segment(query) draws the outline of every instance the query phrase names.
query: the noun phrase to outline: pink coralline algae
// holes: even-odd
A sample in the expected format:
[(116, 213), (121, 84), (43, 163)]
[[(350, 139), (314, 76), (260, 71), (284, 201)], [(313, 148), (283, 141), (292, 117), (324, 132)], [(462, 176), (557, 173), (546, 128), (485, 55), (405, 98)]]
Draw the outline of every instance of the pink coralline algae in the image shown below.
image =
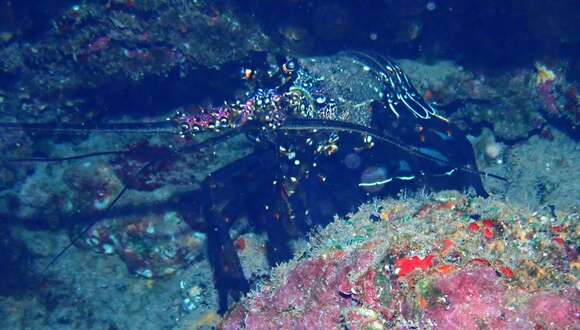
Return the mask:
[(448, 278), (441, 278), (434, 287), (438, 290), (443, 303), (435, 305), (426, 310), (424, 324), (434, 326), (443, 329), (477, 329), (479, 324), (489, 324), (493, 329), (499, 326), (507, 311), (502, 308), (506, 304), (505, 289), (501, 287), (500, 279), (492, 268), (482, 267), (460, 272)]
[[(225, 317), (221, 329), (541, 329), (580, 329), (580, 295), (577, 289), (578, 256), (566, 257), (551, 242), (554, 235), (566, 235), (568, 242), (577, 241), (577, 234), (571, 226), (578, 219), (572, 216), (551, 221), (501, 203), (457, 196), (442, 202), (444, 195), (420, 203), (411, 203), (403, 201), (386, 201), (377, 211), (392, 214), (388, 221), (372, 221), (365, 209), (345, 220), (338, 220), (322, 231), (314, 241), (312, 251), (275, 270), (272, 279), (262, 284), (260, 289), (236, 305)], [(474, 220), (464, 214), (479, 214), (478, 228), (492, 230), (495, 238), (489, 239), (480, 231), (465, 230)]]
[(249, 305), (245, 306), (239, 305), (231, 311), (229, 319), (223, 324), (223, 329), (239, 329), (241, 325), (248, 329), (339, 329), (342, 309), (351, 305), (351, 299), (345, 299), (338, 289), (341, 283), (347, 281), (347, 275), (360, 269), (368, 268), (372, 259), (372, 255), (367, 254), (363, 255), (354, 255), (349, 259), (340, 258), (316, 259), (310, 260), (296, 267), (284, 285), (273, 293), (266, 288), (254, 297)]
[(522, 317), (512, 317), (510, 320), (510, 325), (513, 328), (554, 328), (558, 329), (573, 328), (578, 328), (578, 322), (580, 318), (580, 306), (578, 303), (578, 291), (574, 293), (564, 292), (564, 296), (551, 293), (538, 294), (529, 299), (526, 306), (522, 311)]
[[(492, 329), (573, 329), (577, 324), (580, 307), (577, 303), (578, 295), (547, 293), (534, 294), (530, 295), (523, 293), (509, 291), (494, 269), (487, 267), (481, 267), (470, 270), (463, 271), (446, 278), (442, 278), (436, 283), (435, 288), (444, 300), (444, 304), (434, 305), (426, 310), (423, 322), (424, 327), (433, 327), (441, 329), (480, 329), (482, 325)], [(522, 303), (513, 303), (519, 299)]]
[[(341, 329), (345, 323), (349, 329), (385, 329), (399, 311), (410, 319), (420, 320), (420, 328), (453, 329), (479, 329), (483, 326), (494, 329), (522, 329), (526, 328), (547, 329), (573, 329), (577, 325), (580, 308), (577, 303), (578, 295), (549, 293), (529, 295), (508, 291), (506, 284), (492, 267), (470, 267), (452, 274), (439, 277), (429, 277), (433, 284), (426, 309), (415, 308), (408, 293), (391, 291), (391, 297), (385, 298), (377, 293), (386, 289), (378, 284), (375, 269), (369, 267), (347, 294), (343, 292), (344, 288), (341, 284), (351, 272), (351, 267), (370, 266), (363, 256), (359, 261), (354, 260), (341, 262), (317, 259), (308, 261), (291, 271), (287, 283), (276, 291), (267, 290), (258, 294), (246, 305), (239, 305), (228, 315), (222, 329)], [(389, 304), (382, 304), (391, 299), (395, 300)], [(521, 298), (524, 303), (514, 303)]]

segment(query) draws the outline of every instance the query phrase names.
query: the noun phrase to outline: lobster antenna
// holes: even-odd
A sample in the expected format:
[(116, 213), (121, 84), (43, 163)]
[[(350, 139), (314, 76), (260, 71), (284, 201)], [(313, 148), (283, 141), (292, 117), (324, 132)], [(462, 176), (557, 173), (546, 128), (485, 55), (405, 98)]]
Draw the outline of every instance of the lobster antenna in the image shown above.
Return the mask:
[[(0, 161), (13, 162), (57, 162), (74, 160), (109, 155), (117, 155), (130, 153), (134, 150), (128, 149), (124, 150), (102, 151), (70, 156), (60, 157), (28, 157), (20, 158), (0, 157)], [(234, 129), (218, 136), (210, 138), (200, 142), (180, 148), (178, 152), (194, 152), (200, 149), (210, 147), (241, 133), (240, 129)]]
[(89, 133), (93, 132), (110, 133), (135, 133), (174, 134), (178, 134), (178, 130), (171, 121), (160, 121), (158, 122), (122, 122), (118, 123), (84, 124), (39, 123), (22, 123), (0, 122), (0, 129), (7, 131), (47, 132), (62, 133)]
[[(42, 269), (41, 274), (46, 274), (47, 270), (51, 267), (74, 245), (93, 228), (96, 223), (113, 208), (130, 187), (125, 184), (123, 187), (115, 197), (99, 215), (94, 217), (88, 225), (65, 246), (59, 253), (52, 257), (48, 264)], [(192, 145), (184, 147), (179, 149), (179, 152), (191, 152), (198, 151), (199, 149), (215, 145), (220, 142), (242, 133), (242, 129), (235, 129), (216, 137), (210, 138), (202, 142)], [(47, 159), (39, 159), (42, 161), (48, 161), (71, 160), (108, 154), (117, 154), (131, 152), (128, 150), (124, 151), (116, 151), (88, 154), (76, 156)], [(139, 176), (148, 168), (161, 160), (157, 159), (147, 163), (136, 172), (133, 176), (134, 179)]]
[(115, 155), (122, 154), (130, 152), (130, 150), (118, 150), (116, 151), (108, 151), (96, 152), (78, 155), (63, 157), (50, 157), (52, 158), (44, 157), (39, 157), (17, 158), (12, 158), (0, 157), (0, 161), (15, 162), (56, 162), (74, 160), (80, 159), (100, 156), (107, 155)]
[[(101, 217), (94, 216), (90, 223), (64, 247), (59, 253), (52, 257), (49, 263), (42, 269), (41, 274), (45, 274), (48, 269), (53, 265), (74, 245), (87, 233), (90, 231), (103, 215), (107, 214), (116, 204), (129, 188), (127, 185), (123, 185), (123, 187), (115, 197), (100, 214)], [(135, 175), (135, 177), (139, 176), (141, 173), (157, 161), (150, 161), (140, 168), (138, 172)]]
[[(413, 147), (406, 146), (397, 140), (396, 138), (373, 129), (361, 125), (333, 120), (313, 119), (309, 119), (305, 120), (301, 119), (292, 119), (284, 122), (282, 126), (277, 129), (286, 130), (330, 130), (354, 132), (363, 134), (367, 134), (372, 137), (387, 143), (395, 147), (418, 157), (435, 162), (443, 162), (451, 166), (453, 165), (448, 161), (428, 155)], [(508, 182), (510, 181), (508, 179), (494, 174), (476, 170), (466, 167), (457, 167), (456, 169), (465, 172), (493, 178), (503, 181)]]
[[(48, 269), (53, 265), (74, 245), (99, 221), (99, 217), (95, 216), (93, 220), (77, 235), (62, 249), (59, 252), (59, 253), (52, 257), (49, 263), (42, 269), (41, 274), (45, 275)], [(125, 193), (128, 189), (128, 186), (124, 185), (121, 191), (117, 194), (115, 198), (100, 214), (101, 216), (106, 214), (110, 210), (113, 208), (118, 201)], [(140, 173), (146, 168), (153, 163), (151, 161), (144, 166), (140, 169), (138, 173)]]

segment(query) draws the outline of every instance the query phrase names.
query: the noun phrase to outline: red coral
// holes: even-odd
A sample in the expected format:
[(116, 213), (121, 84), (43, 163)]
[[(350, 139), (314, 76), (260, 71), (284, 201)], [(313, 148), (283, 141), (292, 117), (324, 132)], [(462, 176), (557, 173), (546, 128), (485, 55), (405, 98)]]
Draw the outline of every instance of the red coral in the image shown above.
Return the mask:
[(489, 219), (486, 219), (482, 221), (483, 226), (487, 228), (493, 228), (495, 226), (495, 222), (493, 220)]
[(454, 248), (454, 244), (452, 240), (448, 239), (446, 239), (442, 241), (442, 246), (440, 250), (440, 255), (443, 256), (447, 254)]
[(493, 231), (488, 228), (485, 228), (483, 234), (485, 238), (490, 239), (494, 237), (494, 235)]
[(429, 255), (422, 259), (416, 256), (405, 258), (400, 259), (395, 262), (395, 273), (400, 277), (406, 276), (413, 271), (418, 268), (424, 270), (426, 270), (433, 266), (433, 262), (434, 256)]
[(479, 258), (475, 258), (471, 260), (470, 259), (470, 263), (473, 265), (482, 266), (490, 266), (490, 262), (487, 260)]
[(512, 270), (510, 268), (503, 266), (499, 268), (500, 273), (502, 273), (505, 277), (509, 278), (513, 278), (514, 275)]
[(246, 240), (242, 238), (239, 238), (234, 241), (234, 247), (238, 250), (242, 251), (246, 248), (247, 244)]
[(480, 226), (476, 223), (472, 223), (468, 225), (467, 229), (470, 231), (475, 232), (480, 230)]
[(558, 237), (556, 237), (552, 239), (552, 243), (553, 242), (561, 246), (564, 246), (565, 242), (562, 238)]

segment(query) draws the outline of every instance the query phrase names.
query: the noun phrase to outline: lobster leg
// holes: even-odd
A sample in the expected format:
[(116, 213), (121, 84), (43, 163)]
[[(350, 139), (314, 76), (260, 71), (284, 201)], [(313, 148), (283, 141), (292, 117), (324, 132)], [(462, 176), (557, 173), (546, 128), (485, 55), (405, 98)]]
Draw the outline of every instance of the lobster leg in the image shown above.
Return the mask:
[(239, 257), (229, 233), (230, 225), (244, 212), (249, 213), (253, 211), (265, 210), (264, 205), (273, 196), (265, 192), (264, 187), (271, 186), (271, 180), (267, 178), (273, 178), (274, 169), (277, 163), (271, 159), (272, 155), (272, 149), (266, 149), (257, 151), (245, 157), (223, 167), (209, 175), (202, 184), (202, 209), (207, 225), (207, 236), (209, 260), (214, 270), (216, 285), (219, 295), (219, 312), (224, 313), (227, 309), (229, 296), (237, 300), (240, 294), (249, 291), (249, 285), (242, 268)]
[(267, 255), (269, 264), (274, 265), (286, 261), (292, 257), (292, 253), (289, 245), (288, 244), (290, 237), (287, 227), (290, 223), (283, 223), (292, 221), (290, 211), (288, 208), (284, 198), (271, 198), (281, 191), (274, 189), (270, 193), (271, 199), (264, 205), (268, 205), (268, 210), (256, 210), (256, 212), (260, 212), (260, 219), (258, 219), (263, 226), (268, 236)]
[(208, 222), (209, 229), (207, 235), (209, 260), (213, 267), (216, 281), (216, 285), (219, 295), (219, 312), (223, 314), (227, 311), (228, 303), (228, 296), (231, 294), (234, 299), (239, 300), (240, 294), (249, 291), (249, 285), (244, 275), (239, 258), (233, 243), (229, 235), (229, 217), (219, 213), (215, 210), (206, 210), (205, 217)]
[[(229, 231), (232, 220), (237, 215), (232, 213), (237, 207), (241, 207), (240, 200), (230, 195), (233, 191), (225, 192), (224, 189), (228, 186), (225, 181), (220, 184), (215, 184), (213, 176), (209, 180), (205, 179), (202, 190), (204, 194), (202, 202), (202, 210), (207, 226), (207, 241), (208, 257), (214, 271), (214, 277), (219, 296), (219, 312), (224, 314), (228, 306), (228, 298), (230, 293), (234, 299), (239, 298), (240, 293), (246, 293), (249, 289), (249, 284), (245, 277), (236, 249), (230, 236)], [(231, 200), (228, 204), (224, 206), (219, 204), (221, 200)], [(218, 172), (230, 169), (229, 166), (218, 170)], [(216, 172), (217, 176), (221, 173)]]

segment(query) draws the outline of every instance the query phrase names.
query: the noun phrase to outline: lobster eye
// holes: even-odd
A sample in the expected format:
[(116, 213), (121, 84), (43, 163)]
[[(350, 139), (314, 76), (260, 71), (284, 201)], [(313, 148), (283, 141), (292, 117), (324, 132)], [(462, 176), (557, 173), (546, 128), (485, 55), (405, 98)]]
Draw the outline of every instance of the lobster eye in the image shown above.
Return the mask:
[(298, 69), (299, 65), (296, 59), (291, 59), (282, 65), (282, 69), (285, 74), (290, 75), (295, 71)]
[(191, 131), (191, 127), (186, 123), (182, 123), (181, 125), (180, 123), (180, 132), (183, 134), (185, 134)]

